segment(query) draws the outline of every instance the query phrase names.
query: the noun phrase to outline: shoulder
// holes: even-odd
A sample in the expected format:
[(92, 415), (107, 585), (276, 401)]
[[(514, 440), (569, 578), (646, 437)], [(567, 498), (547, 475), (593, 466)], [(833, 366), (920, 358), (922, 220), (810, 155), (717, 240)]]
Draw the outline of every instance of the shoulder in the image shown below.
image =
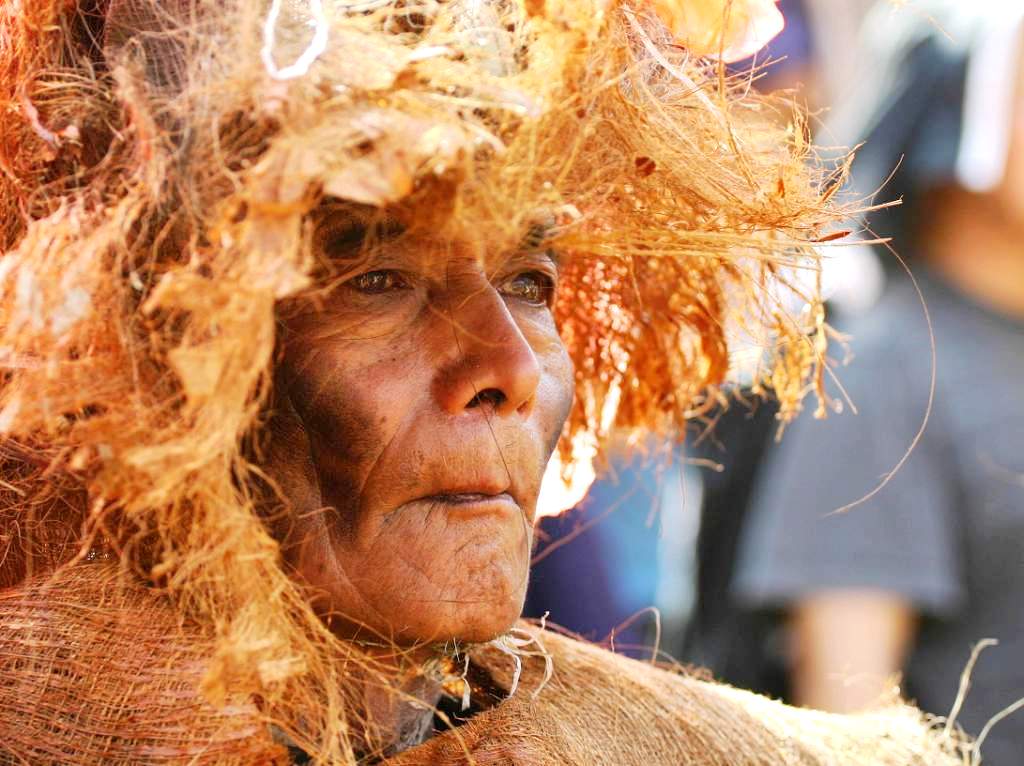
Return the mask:
[[(792, 708), (768, 699), (651, 664), (635, 661), (556, 633), (525, 627), (545, 649), (554, 669), (546, 684), (543, 658), (526, 656), (517, 692), (500, 705), (473, 718), (469, 723), (410, 752), (393, 763), (430, 763), (599, 764), (654, 764), (693, 765), (719, 762), (737, 766), (795, 765), (806, 766), (954, 766), (955, 744), (931, 733), (921, 713), (901, 703), (869, 715), (839, 716)], [(499, 684), (508, 684), (516, 664), (507, 656), (489, 649), (471, 656), (488, 669)]]
[(180, 622), (174, 610), (159, 596), (101, 566), (78, 566), (63, 574), (0, 591), (0, 762), (11, 756), (17, 762), (98, 764), (151, 762), (174, 763), (274, 763), (282, 752), (260, 721), (257, 709), (246, 701), (217, 708), (206, 702), (198, 690), (210, 644), (198, 630)]

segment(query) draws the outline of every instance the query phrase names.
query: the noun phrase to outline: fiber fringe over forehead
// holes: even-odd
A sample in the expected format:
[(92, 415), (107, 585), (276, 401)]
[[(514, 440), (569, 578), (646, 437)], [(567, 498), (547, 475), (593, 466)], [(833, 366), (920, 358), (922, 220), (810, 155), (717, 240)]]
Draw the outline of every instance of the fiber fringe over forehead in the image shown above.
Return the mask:
[[(680, 439), (687, 421), (723, 401), (737, 338), (765, 345), (754, 390), (774, 392), (790, 419), (809, 390), (821, 390), (827, 332), (816, 288), (802, 296), (793, 275), (818, 272), (815, 243), (839, 214), (829, 200), (841, 177), (814, 164), (799, 110), (752, 93), (748, 79), (729, 78), (718, 64), (690, 56), (643, 3), (584, 0), (323, 3), (323, 15), (309, 13), (316, 4), (241, 0), (31, 0), (0, 7), (0, 459), (0, 586), (93, 555), (113, 555), (162, 589), (213, 646), (203, 689), (218, 702), (259, 693), (261, 714), (316, 756), (351, 762), (339, 672), (356, 650), (333, 639), (278, 564), (278, 549), (252, 508), (258, 470), (244, 446), (259, 431), (272, 380), (276, 314), (284, 300), (301, 300), (319, 287), (309, 215), (325, 198), (399, 210), (469, 247), (511, 246), (539, 224), (563, 264), (555, 316), (576, 368), (576, 401), (561, 443), (567, 463), (581, 438), (602, 447), (612, 434), (652, 432)], [(809, 307), (795, 316), (783, 308), (790, 289)]]

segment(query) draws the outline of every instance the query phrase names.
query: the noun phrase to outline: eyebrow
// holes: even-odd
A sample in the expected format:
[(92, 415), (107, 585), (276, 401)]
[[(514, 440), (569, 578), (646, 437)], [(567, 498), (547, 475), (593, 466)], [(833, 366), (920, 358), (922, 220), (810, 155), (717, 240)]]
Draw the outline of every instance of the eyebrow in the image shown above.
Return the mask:
[[(312, 210), (311, 217), (317, 227), (329, 230), (333, 225), (365, 232), (360, 242), (352, 241), (345, 254), (334, 253), (332, 257), (350, 260), (345, 256), (357, 257), (367, 234), (371, 234), (378, 243), (386, 242), (402, 235), (406, 230), (405, 225), (385, 210), (377, 207), (348, 201), (332, 197), (326, 197)], [(562, 254), (546, 245), (557, 229), (553, 218), (535, 219), (529, 224), (518, 246), (520, 252), (538, 253), (543, 252), (552, 262), (559, 270), (563, 263)]]
[[(323, 235), (320, 245), (322, 252), (330, 257), (348, 260), (359, 255), (368, 238), (377, 243), (382, 243), (393, 239), (404, 233), (405, 227), (400, 221), (382, 209), (333, 199), (325, 199), (312, 212), (311, 217), (318, 235)], [(328, 247), (332, 236), (337, 236), (343, 240), (337, 248)]]
[(555, 227), (553, 221), (534, 221), (528, 228), (520, 244), (520, 250), (529, 252), (544, 251), (551, 259), (556, 267), (560, 267), (562, 262), (561, 255), (553, 249), (545, 247), (545, 243), (550, 239)]

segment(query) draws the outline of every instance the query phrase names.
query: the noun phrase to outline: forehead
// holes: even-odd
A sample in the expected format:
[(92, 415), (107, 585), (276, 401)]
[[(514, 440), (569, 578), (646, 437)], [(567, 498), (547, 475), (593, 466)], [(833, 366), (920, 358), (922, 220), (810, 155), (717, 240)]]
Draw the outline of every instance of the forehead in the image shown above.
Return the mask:
[(479, 213), (438, 215), (436, 210), (424, 210), (423, 206), (379, 208), (328, 200), (317, 207), (310, 216), (313, 248), (316, 255), (336, 262), (358, 261), (375, 256), (411, 259), (424, 268), (450, 262), (453, 258), (461, 260), (473, 259), (488, 263), (516, 254), (546, 251), (552, 245), (556, 229), (552, 216), (537, 212), (531, 215), (497, 216)]

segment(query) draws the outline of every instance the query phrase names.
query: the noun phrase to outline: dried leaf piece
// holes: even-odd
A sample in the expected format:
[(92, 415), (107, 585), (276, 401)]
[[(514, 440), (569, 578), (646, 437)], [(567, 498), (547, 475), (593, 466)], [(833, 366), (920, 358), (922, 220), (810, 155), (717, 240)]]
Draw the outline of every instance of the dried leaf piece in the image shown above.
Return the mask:
[(759, 51), (784, 28), (784, 19), (774, 0), (651, 0), (655, 11), (683, 45), (695, 55), (722, 59), (726, 63), (742, 60)]
[(426, 169), (433, 172), (446, 170), (465, 151), (471, 150), (471, 140), (465, 132), (454, 127), (428, 122), (396, 112), (379, 112), (365, 113), (355, 124), (370, 134), (377, 134), (361, 147), (363, 155), (333, 167), (322, 168), (321, 174), (324, 192), (340, 199), (380, 206), (401, 200), (410, 193), (418, 175)]

